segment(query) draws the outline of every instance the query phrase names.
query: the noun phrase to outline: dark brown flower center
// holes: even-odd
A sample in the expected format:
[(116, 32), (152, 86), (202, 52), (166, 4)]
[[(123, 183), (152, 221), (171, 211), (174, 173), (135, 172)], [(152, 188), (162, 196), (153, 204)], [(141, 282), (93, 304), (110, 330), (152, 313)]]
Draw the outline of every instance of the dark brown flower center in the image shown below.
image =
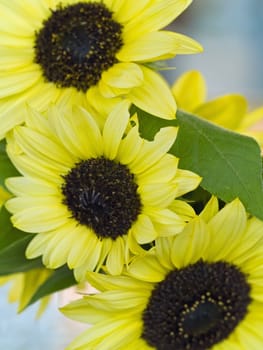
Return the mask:
[(42, 27), (35, 35), (35, 62), (41, 66), (42, 72), (44, 77), (47, 81), (55, 83), (59, 87), (75, 87), (77, 90), (86, 91), (92, 86), (97, 84), (101, 77), (102, 73), (114, 65), (117, 61), (116, 54), (123, 45), (122, 36), (122, 25), (117, 22), (113, 19), (113, 13), (101, 2), (78, 2), (78, 3), (65, 6), (59, 5), (57, 9), (51, 12), (50, 17), (45, 20)]
[(134, 180), (134, 176), (125, 165), (120, 164), (102, 157), (88, 159), (76, 164), (64, 178), (65, 181), (62, 187), (62, 191), (64, 198), (64, 202), (71, 212), (73, 217), (81, 224), (93, 229), (98, 238), (110, 238), (114, 240), (118, 237), (126, 234), (136, 220), (141, 210), (141, 203), (139, 195), (137, 191), (138, 186)]
[(213, 263), (204, 262), (201, 260), (196, 263), (181, 269), (175, 270), (169, 273), (163, 281), (156, 285), (153, 291), (148, 304), (143, 313), (143, 321), (144, 325), (143, 329), (142, 338), (151, 346), (158, 350), (202, 350), (211, 349), (214, 345), (227, 338), (244, 318), (248, 311), (248, 306), (251, 302), (250, 293), (250, 287), (246, 280), (246, 276), (234, 265), (222, 261)]

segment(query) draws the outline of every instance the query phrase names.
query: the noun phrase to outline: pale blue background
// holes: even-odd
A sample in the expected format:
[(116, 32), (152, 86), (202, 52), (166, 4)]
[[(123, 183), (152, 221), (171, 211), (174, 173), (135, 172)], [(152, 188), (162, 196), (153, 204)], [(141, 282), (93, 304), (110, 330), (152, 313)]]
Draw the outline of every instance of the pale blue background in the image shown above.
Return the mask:
[(30, 307), (21, 314), (17, 315), (17, 304), (8, 304), (6, 300), (8, 290), (8, 286), (3, 286), (0, 290), (0, 350), (62, 350), (68, 345), (70, 341), (87, 328), (86, 324), (81, 324), (64, 317), (58, 310), (58, 307), (60, 307), (69, 301), (73, 300), (71, 293), (68, 298), (65, 294), (60, 295), (55, 295), (50, 302), (49, 306), (40, 319), (36, 319), (36, 313), (38, 309), (38, 305), (36, 304)]
[(255, 106), (263, 103), (263, 0), (194, 0), (191, 6), (177, 19), (173, 25), (173, 29), (177, 31), (190, 36), (202, 43), (204, 50), (203, 54), (193, 55), (179, 55), (171, 62), (176, 66), (176, 70), (165, 73), (166, 78), (171, 82), (181, 73), (186, 70), (193, 69), (199, 69), (204, 75), (208, 84), (209, 96), (212, 97), (229, 92), (241, 93), (247, 96), (251, 105)]
[[(199, 69), (206, 77), (209, 89), (209, 96), (213, 97), (226, 92), (235, 92), (245, 94), (249, 99), (251, 107), (263, 104), (263, 0), (195, 0), (186, 13), (177, 20), (174, 25), (175, 30), (193, 37), (202, 43), (205, 49), (204, 54), (187, 56), (179, 56), (174, 60), (177, 70), (165, 72), (167, 79), (171, 82), (183, 71), (191, 69)], [(58, 301), (54, 300), (41, 320), (35, 321), (36, 308), (32, 307), (22, 314), (16, 316), (16, 305), (8, 305), (6, 301), (7, 288), (0, 288), (0, 349), (11, 350), (63, 350), (65, 346), (82, 329), (62, 316), (57, 310)]]

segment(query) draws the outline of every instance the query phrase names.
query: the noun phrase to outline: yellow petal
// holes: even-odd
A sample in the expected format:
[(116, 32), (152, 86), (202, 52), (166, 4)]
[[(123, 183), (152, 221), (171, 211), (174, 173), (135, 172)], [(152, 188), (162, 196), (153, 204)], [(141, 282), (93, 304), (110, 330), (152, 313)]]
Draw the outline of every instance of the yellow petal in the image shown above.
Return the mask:
[(99, 291), (114, 290), (138, 290), (144, 286), (145, 288), (149, 287), (148, 284), (143, 281), (139, 281), (123, 275), (119, 276), (112, 276), (99, 273), (100, 274), (93, 272), (87, 272), (86, 277), (87, 277), (87, 281), (95, 288)]
[[(19, 50), (20, 48), (23, 53), (23, 49), (24, 49), (28, 50), (30, 47), (33, 52), (33, 48), (32, 43), (34, 42), (34, 38), (32, 37), (24, 37), (11, 34), (13, 33), (1, 32), (0, 41), (0, 43), (1, 47), (5, 47), (7, 50), (11, 50), (15, 49)], [(30, 62), (32, 62), (32, 58), (33, 56), (31, 54), (30, 58)], [(20, 57), (16, 58), (19, 59), (19, 58)]]
[(26, 118), (27, 110), (25, 102), (30, 106), (38, 111), (42, 111), (45, 110), (48, 104), (55, 102), (58, 96), (61, 92), (61, 89), (56, 88), (54, 84), (45, 82), (41, 78), (38, 82), (26, 90), (11, 96), (6, 97), (1, 100), (0, 109), (0, 121), (1, 127), (0, 134), (0, 138), (3, 138), (7, 132), (15, 126), (23, 122)]
[(155, 239), (156, 255), (157, 256), (159, 261), (161, 261), (162, 265), (168, 270), (170, 270), (170, 271), (174, 269), (174, 265), (172, 264), (171, 257), (171, 247), (173, 240), (173, 238), (169, 237), (163, 237)]
[(108, 270), (111, 275), (120, 275), (123, 269), (124, 263), (124, 253), (125, 249), (124, 242), (122, 237), (119, 237), (113, 242), (112, 247), (108, 255), (106, 262), (106, 266)]
[[(0, 67), (4, 67), (4, 69), (10, 72), (11, 72), (18, 69), (25, 68), (29, 69), (28, 65), (32, 64), (32, 58), (34, 53), (33, 51), (33, 47), (31, 48), (30, 46), (26, 48), (16, 47), (12, 47), (11, 49), (8, 47), (2, 47), (1, 45), (0, 66)], [(13, 77), (16, 78), (16, 76)]]
[(89, 254), (89, 250), (94, 249), (95, 249), (95, 243), (96, 240), (92, 231), (87, 228), (87, 227), (80, 225), (81, 226), (77, 226), (74, 233), (75, 237), (75, 241), (73, 241), (67, 258), (67, 262), (70, 268), (75, 268), (84, 264)]
[(160, 160), (164, 155), (170, 149), (174, 142), (177, 134), (177, 128), (173, 127), (163, 127), (155, 136), (154, 141), (150, 141), (144, 140), (139, 153), (137, 157), (129, 165), (129, 166), (133, 173), (138, 174), (142, 173), (148, 169)]
[[(236, 331), (236, 336), (239, 341), (240, 344), (242, 344), (244, 349), (254, 350), (258, 350), (262, 348), (263, 341), (262, 332), (261, 334), (262, 324), (262, 320), (259, 322), (252, 321), (247, 320), (242, 324), (242, 328), (241, 326), (236, 328), (235, 333)], [(262, 308), (261, 311), (262, 313)]]
[(44, 269), (34, 269), (30, 270), (23, 274), (22, 274), (24, 282), (24, 286), (20, 297), (19, 303), (18, 312), (20, 312), (25, 308), (27, 304), (40, 286), (45, 282), (52, 272), (48, 270), (43, 268)]
[(172, 87), (172, 92), (175, 98), (178, 108), (182, 109), (189, 112), (193, 112), (199, 105), (205, 102), (206, 94), (206, 84), (204, 79), (201, 73), (197, 71), (190, 71), (181, 75), (175, 82)]
[(110, 99), (118, 97), (120, 98), (124, 95), (128, 94), (130, 90), (130, 88), (119, 88), (111, 86), (107, 84), (101, 79), (98, 84), (99, 91), (101, 95), (105, 98)]
[(52, 295), (49, 295), (40, 299), (38, 309), (36, 315), (36, 319), (38, 320), (43, 314), (47, 309), (50, 302), (52, 298)]
[(184, 267), (188, 265), (196, 262), (204, 256), (204, 253), (209, 245), (210, 240), (209, 233), (205, 224), (200, 218), (196, 218), (189, 222), (186, 226), (182, 233), (178, 234), (175, 238), (172, 247), (171, 252), (171, 259), (175, 267), (180, 268)]
[[(102, 138), (100, 130), (97, 124), (95, 119), (90, 115), (88, 111), (78, 106), (73, 106), (72, 110), (72, 114), (62, 114), (59, 109), (54, 109), (55, 111), (52, 115), (52, 126), (55, 130), (57, 135), (66, 149), (69, 154), (72, 153), (74, 158), (87, 159), (92, 157), (96, 157), (102, 155), (103, 151)], [(89, 134), (87, 138), (87, 130)]]
[(177, 169), (176, 176), (173, 182), (177, 187), (177, 191), (176, 196), (178, 197), (197, 188), (197, 187), (200, 183), (202, 179), (200, 176), (190, 171), (181, 169)]
[[(128, 344), (138, 338), (141, 334), (142, 325), (141, 324), (141, 320), (138, 320), (138, 318), (132, 319), (130, 320), (127, 316), (128, 320), (126, 318), (126, 324), (121, 326), (110, 333), (110, 336), (106, 337), (100, 341), (99, 345), (100, 346), (96, 348), (99, 350), (118, 349), (122, 348), (122, 346), (126, 346), (126, 350), (127, 348), (127, 344)], [(128, 302), (129, 304), (129, 300), (128, 298)]]
[(113, 3), (110, 6), (111, 10), (114, 12), (113, 17), (115, 19), (120, 23), (125, 23), (135, 17), (148, 5), (149, 1), (149, 0), (132, 1), (122, 0), (109, 0)]
[(116, 157), (121, 140), (123, 136), (125, 130), (127, 126), (130, 115), (129, 114), (129, 102), (125, 100), (117, 105), (114, 109), (110, 114), (105, 123), (103, 131), (104, 154), (107, 158), (112, 160)]
[(121, 61), (127, 62), (131, 61), (144, 62), (149, 62), (162, 59), (168, 59), (173, 57), (177, 54), (185, 54), (198, 52), (201, 50), (200, 45), (190, 38), (186, 36), (180, 34), (167, 31), (160, 31), (158, 32), (153, 32), (147, 33), (132, 41), (126, 43), (122, 48), (117, 54), (116, 57)]
[[(30, 232), (34, 233), (39, 232), (44, 232), (58, 227), (64, 224), (68, 219), (70, 214), (68, 212), (66, 206), (61, 205), (47, 201), (46, 205), (44, 200), (39, 204), (31, 198), (25, 199), (21, 197), (12, 198), (5, 204), (7, 208), (10, 212), (15, 212), (12, 218), (12, 222), (14, 226), (26, 232)], [(25, 208), (21, 209), (24, 204)]]
[(173, 236), (179, 233), (181, 233), (185, 225), (185, 223), (182, 217), (181, 217), (176, 213), (171, 210), (167, 209), (163, 209), (149, 208), (146, 213), (147, 213), (154, 223), (154, 226), (158, 235), (158, 236), (163, 237)]
[[(24, 37), (33, 36), (36, 28), (34, 28), (34, 24), (30, 21), (28, 21), (26, 16), (23, 16), (24, 14), (18, 11), (17, 12), (15, 7), (11, 8), (5, 4), (1, 3), (0, 6), (1, 19), (0, 24), (0, 31), (1, 31)], [(14, 24), (15, 22), (15, 25), (9, 25), (13, 23)], [(17, 2), (15, 5), (19, 5)]]
[(151, 183), (145, 184), (142, 186), (138, 188), (138, 192), (140, 195), (145, 206), (149, 206), (163, 208), (169, 206), (174, 199), (176, 195), (176, 187), (170, 183), (167, 183), (162, 182), (158, 183)]
[[(2, 0), (2, 2), (7, 10), (8, 8), (8, 14), (11, 13), (16, 12), (20, 20), (26, 20), (28, 26), (30, 25), (32, 29), (32, 37), (35, 29), (36, 31), (41, 25), (42, 27), (43, 19), (47, 18), (50, 14), (49, 4), (50, 0), (46, 1), (42, 1), (42, 0), (37, 2), (30, 0), (23, 2), (15, 0), (11, 1)], [(15, 34), (19, 35), (21, 34), (18, 30)]]
[(140, 151), (141, 147), (143, 143), (143, 139), (139, 136), (138, 126), (134, 126), (128, 133), (125, 138), (121, 140), (116, 158), (120, 163), (124, 164), (128, 164), (132, 162)]
[(196, 216), (196, 214), (192, 206), (189, 204), (181, 200), (175, 200), (169, 205), (169, 209), (173, 211), (178, 215), (185, 221), (188, 221)]
[[(65, 350), (84, 350), (89, 349), (109, 350), (107, 343), (102, 347), (98, 348), (97, 346), (105, 336), (107, 340), (110, 334), (110, 338), (113, 332), (117, 332), (117, 335), (122, 330), (129, 326), (126, 319), (117, 319), (112, 318), (110, 322), (106, 318), (105, 322), (100, 322), (97, 327), (96, 325), (84, 332), (79, 336), (73, 340), (73, 341)], [(67, 309), (63, 307), (62, 311), (67, 315)], [(72, 317), (72, 311), (68, 316)], [(115, 349), (115, 345), (114, 345), (112, 349)], [(121, 337), (122, 340), (126, 337)], [(95, 347), (93, 346), (95, 343)]]
[(75, 241), (74, 232), (67, 231), (66, 235), (63, 236), (60, 231), (55, 231), (49, 237), (49, 241), (47, 242), (42, 254), (43, 254), (42, 261), (45, 266), (51, 269), (55, 269), (63, 265), (67, 262), (67, 258), (69, 253), (72, 246)]
[(37, 257), (43, 254), (45, 250), (47, 243), (49, 242), (53, 235), (53, 232), (50, 233), (38, 234), (32, 239), (27, 247), (26, 252), (25, 254), (28, 259), (32, 259)]
[(62, 181), (61, 175), (67, 173), (69, 169), (62, 166), (58, 164), (49, 164), (47, 167), (47, 162), (39, 159), (36, 161), (29, 157), (20, 154), (21, 149), (17, 152), (14, 145), (8, 144), (7, 150), (9, 158), (11, 159), (13, 163), (20, 173), (27, 176), (27, 175), (31, 176), (35, 178), (40, 178), (48, 182), (57, 184), (57, 186), (61, 186), (61, 179)]
[(13, 95), (29, 88), (38, 83), (39, 80), (41, 76), (41, 71), (36, 67), (32, 65), (30, 65), (30, 70), (25, 68), (23, 70), (17, 71), (16, 69), (16, 74), (12, 75), (8, 72), (9, 73), (1, 73), (0, 76), (0, 98), (2, 98)]
[(30, 105), (25, 104), (25, 107), (23, 106), (25, 109), (25, 121), (27, 126), (35, 131), (45, 135), (50, 135), (50, 133), (52, 133), (48, 119), (36, 109), (34, 108)]
[(227, 95), (215, 99), (204, 104), (195, 109), (194, 113), (208, 120), (226, 128), (234, 130), (239, 126), (246, 113), (247, 109), (247, 104), (246, 100), (243, 96), (237, 95)]
[(89, 322), (94, 323), (98, 322), (102, 320), (103, 322), (103, 315), (104, 313), (104, 318), (110, 314), (107, 310), (100, 310), (92, 305), (92, 301), (94, 297), (93, 295), (91, 298), (79, 299), (74, 301), (69, 304), (65, 305), (64, 307), (60, 308), (60, 312), (61, 311), (73, 320), (85, 323)]
[(225, 258), (231, 250), (235, 250), (243, 236), (246, 225), (246, 213), (244, 208), (241, 202), (237, 198), (235, 200), (228, 204), (221, 210), (209, 221), (208, 225), (211, 231), (211, 240), (217, 243), (212, 246), (207, 254), (207, 258), (213, 261), (216, 261)]
[(140, 214), (137, 219), (137, 220), (133, 225), (131, 230), (137, 242), (141, 244), (145, 244), (153, 241), (157, 236), (155, 229), (151, 220), (148, 216), (144, 214)]
[(162, 118), (167, 119), (174, 119), (176, 111), (176, 104), (173, 96), (169, 87), (166, 82), (159, 74), (148, 68), (141, 66), (144, 76), (143, 83), (139, 86), (134, 88), (127, 94), (127, 98), (134, 104), (143, 110), (149, 113)]
[(87, 98), (87, 101), (92, 108), (96, 113), (96, 120), (98, 123), (101, 129), (103, 128), (105, 121), (108, 116), (108, 115), (116, 105), (117, 104), (122, 101), (121, 97), (117, 97), (109, 98), (103, 96), (98, 86), (94, 86), (89, 89), (88, 90), (86, 94)]
[[(145, 254), (145, 250), (142, 247), (137, 241), (134, 234), (133, 235), (132, 230), (130, 230), (130, 231), (127, 238), (127, 243), (129, 252), (130, 252), (135, 255), (139, 255), (143, 256)], [(127, 261), (128, 261), (127, 257), (126, 260)]]
[(212, 218), (214, 216), (215, 216), (219, 209), (219, 206), (218, 201), (216, 197), (212, 196), (205, 206), (201, 213), (200, 212), (199, 217), (203, 219), (205, 222), (209, 222)]
[[(242, 239), (240, 239), (238, 244), (233, 251), (230, 252), (229, 257), (235, 263), (241, 266), (246, 272), (250, 274), (250, 269), (254, 269), (252, 270), (255, 271), (255, 263), (258, 267), (262, 267), (262, 263), (258, 264), (257, 256), (262, 256), (261, 251), (261, 244), (262, 236), (261, 232), (263, 231), (263, 222), (255, 217), (250, 218), (248, 221), (244, 236), (243, 234)], [(250, 259), (251, 263), (249, 261)]]
[(87, 254), (86, 261), (81, 266), (77, 267), (74, 271), (75, 278), (79, 281), (83, 281), (85, 280), (85, 276), (87, 271), (94, 271), (97, 267), (100, 268), (101, 266), (98, 267), (98, 263), (100, 259), (101, 252), (103, 244), (103, 241), (98, 240), (96, 236), (94, 234), (93, 240), (90, 236), (89, 245), (87, 248)]
[(133, 63), (118, 63), (106, 71), (102, 73), (102, 81), (106, 84), (110, 86), (115, 88), (126, 89), (132, 88), (138, 86), (142, 83), (143, 79), (143, 73), (139, 66), (137, 64)]
[(44, 160), (49, 167), (49, 163), (54, 165), (56, 164), (70, 168), (74, 164), (74, 160), (64, 147), (58, 142), (54, 142), (52, 139), (30, 129), (25, 127), (17, 127), (15, 131), (15, 140), (27, 155), (34, 158), (39, 159), (39, 161)]
[(192, 0), (162, 0), (160, 1), (155, 1), (150, 4), (137, 16), (127, 23), (124, 29), (124, 33), (125, 37), (129, 37), (134, 38), (148, 32), (152, 32), (160, 29), (166, 26), (171, 22), (178, 16), (188, 7)]
[(149, 282), (159, 282), (163, 280), (167, 272), (165, 268), (160, 264), (160, 262), (155, 255), (149, 253), (145, 257), (141, 258), (134, 259), (128, 268), (128, 273), (132, 276), (141, 280)]
[(2, 101), (2, 111), (1, 108), (1, 104), (0, 107), (0, 123), (1, 127), (0, 132), (0, 140), (4, 138), (8, 132), (9, 131), (17, 125), (21, 124), (24, 120), (24, 113), (21, 112), (21, 108), (25, 106), (17, 101), (17, 98), (16, 94), (14, 99), (14, 96), (10, 97), (10, 101), (6, 101), (9, 99), (5, 99), (5, 102)]
[[(43, 196), (56, 195), (58, 191), (56, 187), (55, 186), (48, 183), (39, 179), (34, 179), (27, 177), (15, 177), (11, 178), (7, 178), (6, 180), (6, 184), (12, 193), (16, 195), (17, 196), (37, 196), (35, 197)], [(4, 198), (10, 197), (10, 196), (7, 192), (6, 195), (3, 191)], [(0, 186), (0, 199), (1, 197), (2, 191), (1, 193), (2, 188)]]
[(179, 159), (174, 156), (170, 154), (165, 154), (158, 162), (148, 169), (142, 173), (140, 175), (139, 180), (138, 180), (140, 185), (145, 184), (162, 182), (165, 183), (171, 180), (175, 176)]

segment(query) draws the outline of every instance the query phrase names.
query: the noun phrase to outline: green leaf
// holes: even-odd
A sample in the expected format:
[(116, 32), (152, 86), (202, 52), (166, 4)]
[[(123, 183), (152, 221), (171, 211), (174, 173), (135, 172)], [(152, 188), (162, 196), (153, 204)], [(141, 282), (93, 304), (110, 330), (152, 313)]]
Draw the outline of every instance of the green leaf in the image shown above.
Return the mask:
[(241, 200), (249, 213), (263, 220), (263, 194), (262, 171), (262, 163), (260, 153), (260, 149), (256, 141), (249, 137), (227, 130), (198, 117), (182, 111), (177, 111), (177, 122), (164, 120), (150, 115), (136, 108), (138, 114), (141, 136), (151, 140), (154, 135), (161, 127), (178, 124), (179, 128), (177, 139), (170, 152), (180, 158), (179, 167), (183, 169), (188, 169), (200, 175), (203, 179), (201, 185), (204, 189), (220, 198), (227, 203), (237, 197)]
[(4, 182), (7, 177), (16, 176), (20, 175), (19, 174), (19, 173), (11, 162), (6, 152), (6, 145), (4, 140), (0, 141), (0, 186), (5, 186)]
[(142, 137), (148, 140), (153, 140), (153, 139), (155, 135), (160, 129), (160, 128), (168, 126), (178, 126), (178, 122), (176, 119), (170, 120), (161, 119), (161, 118), (152, 115), (144, 111), (133, 105), (130, 110), (130, 114), (133, 115), (131, 114), (137, 113), (139, 121), (139, 131)]
[(70, 269), (65, 265), (60, 268), (56, 269), (52, 275), (40, 286), (32, 297), (27, 306), (25, 307), (27, 307), (35, 302), (40, 299), (55, 292), (68, 288), (76, 284), (76, 281), (73, 274), (72, 270), (68, 270)]
[(2, 207), (0, 210), (0, 228), (1, 226), (0, 235), (0, 251), (2, 250), (11, 244), (15, 241), (21, 239), (24, 235), (25, 233), (14, 228), (10, 220), (10, 216), (11, 216), (5, 208), (6, 207)]
[(2, 207), (0, 213), (0, 225), (1, 229), (0, 234), (0, 275), (5, 275), (20, 272), (24, 272), (34, 268), (40, 267), (44, 266), (43, 265), (40, 258), (28, 260), (25, 256), (25, 251), (27, 246), (31, 240), (34, 236), (34, 234), (28, 234), (24, 232), (18, 230), (12, 226), (10, 219), (10, 215), (4, 207)]
[(20, 240), (16, 241), (5, 249), (0, 252), (0, 275), (6, 275), (20, 272), (24, 272), (36, 268), (43, 267), (43, 265), (40, 258), (32, 259), (28, 260), (25, 256), (25, 251), (27, 246), (32, 238), (33, 237), (24, 237)]

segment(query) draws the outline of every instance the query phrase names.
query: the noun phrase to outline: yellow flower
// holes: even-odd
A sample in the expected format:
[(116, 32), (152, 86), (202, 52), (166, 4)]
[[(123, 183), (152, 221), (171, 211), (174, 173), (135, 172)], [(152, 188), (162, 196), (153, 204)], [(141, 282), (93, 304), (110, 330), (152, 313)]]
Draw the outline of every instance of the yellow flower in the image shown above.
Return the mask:
[(8, 138), (7, 153), (23, 177), (9, 178), (6, 182), (8, 189), (16, 195), (5, 203), (7, 208), (13, 215), (11, 219), (15, 227), (27, 232), (38, 233), (29, 244), (26, 253), (28, 259), (43, 255), (43, 264), (50, 268), (56, 268), (66, 263), (70, 268), (74, 268), (78, 281), (86, 270), (98, 269), (105, 262), (110, 273), (117, 274), (121, 272), (129, 251), (136, 253), (142, 250), (138, 244), (151, 243), (156, 237), (179, 233), (185, 225), (184, 219), (169, 208), (175, 198), (196, 188), (200, 181), (200, 177), (189, 171), (178, 169), (178, 159), (167, 152), (174, 142), (178, 128), (170, 127), (161, 129), (152, 142), (140, 139), (138, 127), (126, 128), (129, 122), (128, 101), (123, 101), (115, 107), (107, 119), (102, 131), (89, 113), (84, 109), (76, 108), (73, 113), (62, 114), (55, 106), (46, 118), (33, 111), (28, 114), (27, 126), (17, 126)]
[[(43, 0), (39, 1), (31, 0), (0, 0), (1, 21), (0, 26), (0, 81), (1, 99), (0, 110), (1, 138), (13, 127), (23, 121), (23, 115), (20, 111), (20, 105), (24, 100), (40, 111), (45, 111), (50, 102), (63, 105), (72, 103), (85, 106), (94, 103), (96, 108), (103, 100), (103, 109), (107, 108), (124, 96), (130, 101), (149, 112), (168, 119), (175, 117), (176, 106), (166, 82), (154, 71), (146, 67), (146, 63), (167, 59), (179, 54), (199, 53), (202, 49), (197, 42), (183, 35), (160, 29), (166, 26), (184, 11), (192, 0), (143, 0), (137, 1), (115, 0)], [(112, 102), (109, 98), (114, 98)]]
[(136, 257), (123, 276), (110, 276), (89, 272), (86, 279), (102, 293), (87, 296), (68, 305), (61, 309), (64, 314), (73, 319), (94, 325), (78, 337), (68, 346), (66, 350), (82, 350), (86, 349), (99, 350), (131, 350), (135, 349), (146, 350), (168, 350), (172, 349), (185, 350), (202, 350), (206, 349), (217, 350), (242, 349), (257, 350), (262, 349), (263, 343), (262, 329), (263, 325), (263, 241), (262, 236), (263, 222), (253, 217), (248, 219), (244, 208), (239, 200), (234, 200), (219, 211), (216, 210), (214, 197), (209, 203), (203, 213), (189, 222), (181, 234), (173, 237), (157, 239), (156, 246), (143, 257)]
[[(53, 272), (54, 271), (42, 268), (43, 269), (33, 269), (29, 271), (21, 273), (18, 273), (6, 276), (0, 277), (0, 286), (11, 282), (11, 287), (9, 291), (8, 298), (9, 303), (18, 302), (18, 312), (21, 312), (27, 305), (39, 287), (41, 285), (42, 285)], [(50, 296), (46, 296), (40, 300), (37, 315), (39, 318), (45, 310), (50, 300)]]
[(232, 94), (222, 96), (206, 102), (206, 84), (204, 78), (200, 72), (196, 71), (190, 71), (181, 75), (175, 82), (172, 87), (172, 91), (176, 101), (178, 108), (182, 109), (188, 112), (195, 114), (221, 126), (232, 130), (255, 138), (263, 150), (263, 126), (259, 124), (263, 119), (263, 107), (259, 107), (251, 112), (247, 112), (247, 101), (242, 95)]

